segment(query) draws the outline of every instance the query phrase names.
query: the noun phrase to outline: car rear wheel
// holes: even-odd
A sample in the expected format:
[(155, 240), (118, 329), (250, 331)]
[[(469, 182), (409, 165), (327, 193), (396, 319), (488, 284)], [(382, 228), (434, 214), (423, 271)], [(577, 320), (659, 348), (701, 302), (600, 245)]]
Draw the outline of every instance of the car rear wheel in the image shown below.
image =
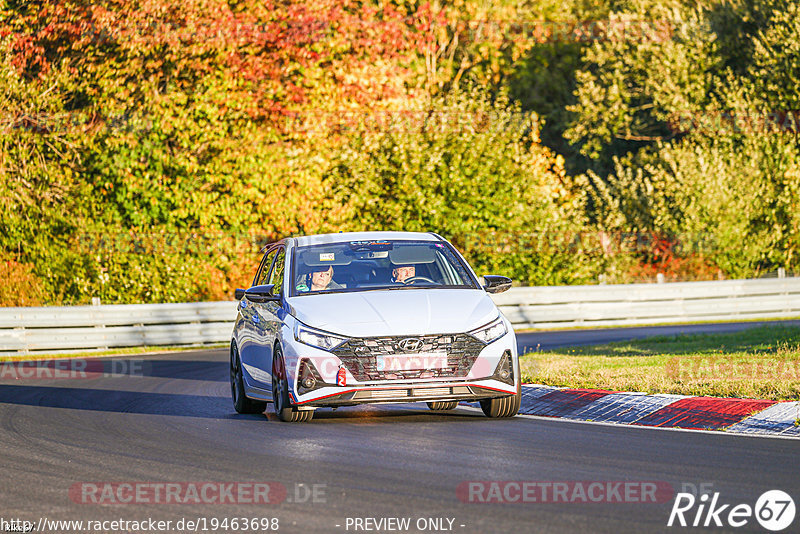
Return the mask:
[(427, 402), (429, 409), (435, 411), (443, 411), (452, 410), (456, 408), (458, 404), (458, 401), (436, 401), (434, 402)]
[(287, 376), (284, 360), (280, 349), (276, 347), (273, 357), (272, 388), (273, 396), (273, 406), (276, 414), (281, 421), (288, 422), (306, 422), (311, 420), (313, 416), (313, 410), (299, 410), (290, 404)]
[(266, 402), (253, 400), (246, 397), (240, 358), (235, 344), (231, 349), (230, 368), (230, 375), (231, 391), (234, 408), (238, 414), (252, 414), (263, 413), (266, 408)]

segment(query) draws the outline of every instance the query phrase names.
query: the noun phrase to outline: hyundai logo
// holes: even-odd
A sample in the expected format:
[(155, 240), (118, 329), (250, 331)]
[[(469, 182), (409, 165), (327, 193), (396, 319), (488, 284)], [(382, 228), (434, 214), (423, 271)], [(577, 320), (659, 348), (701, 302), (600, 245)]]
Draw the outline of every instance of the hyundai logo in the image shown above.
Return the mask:
[(406, 352), (417, 352), (422, 348), (423, 342), (420, 338), (406, 338), (397, 343), (398, 348)]

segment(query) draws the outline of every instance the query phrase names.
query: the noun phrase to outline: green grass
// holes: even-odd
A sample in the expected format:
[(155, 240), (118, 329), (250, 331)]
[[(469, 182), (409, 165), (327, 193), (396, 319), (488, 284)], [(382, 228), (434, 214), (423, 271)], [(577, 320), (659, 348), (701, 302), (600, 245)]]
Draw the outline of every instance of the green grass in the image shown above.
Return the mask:
[[(544, 331), (552, 331), (556, 330), (561, 331), (610, 329), (623, 328), (655, 327), (672, 326), (675, 324), (662, 322), (646, 323), (647, 322), (639, 323), (634, 324), (617, 324), (595, 325), (587, 323), (581, 326), (572, 326), (560, 328), (525, 328), (519, 329), (515, 328), (515, 332), (520, 333), (526, 333)], [(705, 321), (701, 320), (680, 322), (680, 325), (718, 324), (725, 323), (757, 323), (767, 321), (775, 322), (780, 321), (794, 321), (800, 319), (797, 315), (766, 319), (761, 318), (735, 319), (724, 321), (715, 320), (711, 321)]]
[(226, 348), (230, 345), (226, 343), (215, 344), (184, 346), (144, 346), (79, 352), (61, 353), (32, 353), (13, 356), (0, 356), (0, 362), (5, 361), (27, 361), (48, 359), (93, 358), (117, 356), (152, 354), (174, 352), (204, 350), (211, 349)]
[(705, 334), (657, 337), (643, 340), (531, 353), (520, 358), (523, 381), (557, 386), (709, 396), (795, 400), (800, 399), (800, 327), (782, 326), (765, 326), (728, 334)]

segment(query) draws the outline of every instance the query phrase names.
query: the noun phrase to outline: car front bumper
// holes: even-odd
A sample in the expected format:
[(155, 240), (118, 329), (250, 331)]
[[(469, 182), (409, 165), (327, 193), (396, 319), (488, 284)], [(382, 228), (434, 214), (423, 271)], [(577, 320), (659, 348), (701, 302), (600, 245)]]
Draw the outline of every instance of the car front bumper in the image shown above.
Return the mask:
[(300, 406), (314, 407), (331, 406), (347, 406), (361, 404), (399, 403), (444, 401), (463, 401), (468, 402), (481, 400), (494, 397), (500, 397), (515, 393), (514, 386), (494, 381), (485, 381), (486, 383), (469, 382), (444, 385), (427, 383), (407, 384), (395, 384), (382, 387), (336, 388), (323, 388), (305, 396), (313, 396), (309, 399), (295, 399), (294, 403)]
[[(510, 328), (507, 334), (483, 347), (472, 361), (470, 368), (463, 371), (462, 376), (441, 376), (430, 378), (364, 380), (363, 376), (354, 376), (341, 360), (331, 353), (300, 343), (292, 343), (285, 349), (289, 371), (291, 401), (294, 405), (305, 408), (343, 406), (363, 404), (424, 402), (441, 401), (474, 401), (517, 394), (520, 379), (515, 336)], [(318, 380), (316, 386), (308, 392), (300, 383), (303, 361), (311, 364)], [(337, 381), (337, 373), (341, 370), (344, 374), (343, 383)], [(510, 371), (510, 376), (500, 376), (501, 367)]]

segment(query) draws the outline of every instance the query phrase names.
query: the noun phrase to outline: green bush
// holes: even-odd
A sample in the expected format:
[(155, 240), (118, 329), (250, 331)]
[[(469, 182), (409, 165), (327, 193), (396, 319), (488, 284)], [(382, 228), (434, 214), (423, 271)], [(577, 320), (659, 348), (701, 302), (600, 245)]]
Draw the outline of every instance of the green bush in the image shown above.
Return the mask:
[(563, 170), (563, 160), (539, 144), (537, 116), (523, 113), (503, 95), (493, 101), (481, 91), (474, 89), (437, 98), (413, 115), (420, 120), (398, 122), (379, 132), (364, 131), (352, 137), (335, 158), (326, 179), (345, 208), (343, 226), (355, 230), (436, 231), (456, 244), (480, 272), (508, 275), (524, 283), (537, 285), (576, 283), (594, 278), (599, 270), (599, 260), (569, 248), (571, 241), (583, 227), (581, 185), (572, 182)]
[(702, 255), (710, 260), (729, 276), (739, 278), (757, 276), (760, 271), (782, 267), (796, 271), (800, 263), (798, 252), (800, 224), (800, 149), (792, 136), (774, 133), (758, 136), (695, 137), (679, 143), (667, 143), (626, 163), (618, 161), (616, 173), (603, 180), (592, 174), (598, 193), (596, 200), (604, 214), (606, 228), (633, 228), (639, 231), (653, 231), (672, 237), (680, 242), (682, 255)]

